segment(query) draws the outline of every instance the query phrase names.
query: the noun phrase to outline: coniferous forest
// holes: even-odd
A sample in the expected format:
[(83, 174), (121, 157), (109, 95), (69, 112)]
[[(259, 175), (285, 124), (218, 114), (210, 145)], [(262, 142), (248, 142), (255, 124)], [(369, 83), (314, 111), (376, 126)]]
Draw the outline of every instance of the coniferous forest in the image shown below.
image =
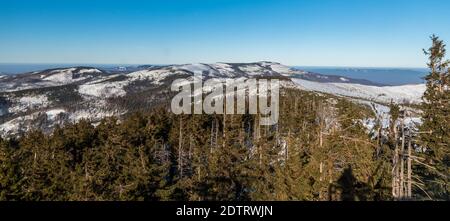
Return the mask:
[(389, 128), (380, 127), (381, 122), (376, 122), (374, 130), (369, 131), (364, 125), (366, 119), (375, 117), (370, 106), (344, 98), (287, 88), (283, 89), (280, 98), (280, 121), (274, 126), (260, 126), (260, 115), (175, 115), (170, 113), (168, 104), (162, 104), (147, 112), (132, 113), (121, 119), (109, 117), (94, 125), (86, 120), (58, 127), (51, 134), (40, 131), (30, 131), (19, 137), (5, 137), (0, 140), (0, 200), (51, 201), (167, 201), (178, 200), (201, 201), (266, 201), (302, 200), (313, 201), (443, 200), (449, 200), (449, 195), (450, 95), (449, 91), (450, 77), (449, 62), (445, 60), (445, 44), (436, 37), (432, 37), (433, 45), (426, 52), (429, 57), (430, 74), (426, 78), (428, 83), (423, 103), (420, 107), (423, 124), (415, 134), (401, 124), (405, 107), (391, 104)]

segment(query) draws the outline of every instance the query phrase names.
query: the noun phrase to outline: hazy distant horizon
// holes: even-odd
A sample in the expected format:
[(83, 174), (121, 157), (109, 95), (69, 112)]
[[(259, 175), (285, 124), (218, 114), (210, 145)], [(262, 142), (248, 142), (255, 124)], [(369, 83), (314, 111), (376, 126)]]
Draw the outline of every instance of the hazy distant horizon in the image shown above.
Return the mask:
[[(50, 69), (80, 66), (94, 67), (99, 68), (106, 67), (110, 68), (117, 67), (127, 67), (147, 65), (163, 66), (168, 65), (181, 65), (189, 63), (167, 64), (144, 63), (136, 64), (122, 64), (104, 63), (106, 64), (98, 63), (20, 63), (18, 62), (16, 63), (0, 63), (0, 73), (5, 74), (18, 74), (30, 72), (39, 71)], [(329, 66), (299, 65), (285, 65), (293, 68), (304, 69), (395, 69), (418, 70), (423, 70), (428, 69), (425, 67), (385, 67), (381, 66), (377, 67), (353, 66)], [(219, 62), (222, 63), (233, 63), (231, 62)], [(241, 63), (247, 63), (246, 61)], [(256, 62), (261, 62), (259, 61), (253, 61)], [(203, 62), (197, 62), (200, 63), (205, 63)]]

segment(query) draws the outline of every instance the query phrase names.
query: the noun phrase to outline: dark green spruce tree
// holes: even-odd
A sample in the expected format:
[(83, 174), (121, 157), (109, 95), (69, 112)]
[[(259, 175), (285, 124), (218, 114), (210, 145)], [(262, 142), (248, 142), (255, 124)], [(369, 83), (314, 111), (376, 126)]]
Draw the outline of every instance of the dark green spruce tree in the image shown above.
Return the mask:
[(434, 35), (431, 37), (432, 45), (428, 50), (424, 50), (425, 54), (430, 57), (428, 65), (430, 72), (426, 77), (427, 85), (426, 91), (423, 97), (424, 102), (422, 106), (423, 114), (423, 124), (421, 127), (421, 138), (422, 144), (425, 150), (428, 163), (431, 167), (424, 167), (425, 171), (425, 183), (428, 193), (433, 195), (432, 199), (450, 200), (450, 188), (449, 184), (450, 164), (450, 102), (450, 72), (449, 65), (450, 61), (445, 59), (446, 51), (444, 42)]

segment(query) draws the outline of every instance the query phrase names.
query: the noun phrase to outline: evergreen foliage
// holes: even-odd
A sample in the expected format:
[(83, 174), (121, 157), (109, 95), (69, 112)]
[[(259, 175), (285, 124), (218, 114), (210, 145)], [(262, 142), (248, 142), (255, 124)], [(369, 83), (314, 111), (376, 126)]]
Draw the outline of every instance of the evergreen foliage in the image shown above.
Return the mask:
[(123, 119), (106, 118), (95, 126), (85, 120), (55, 129), (52, 135), (33, 130), (22, 137), (0, 140), (0, 200), (93, 200), (97, 201), (120, 200), (314, 200), (363, 200), (388, 199), (388, 182), (384, 182), (379, 169), (380, 162), (376, 156), (376, 142), (372, 141), (361, 121), (370, 115), (369, 108), (343, 99), (290, 89), (286, 89), (281, 99), (279, 124), (272, 126), (259, 126), (260, 115), (172, 115), (164, 105), (147, 113), (134, 113)]

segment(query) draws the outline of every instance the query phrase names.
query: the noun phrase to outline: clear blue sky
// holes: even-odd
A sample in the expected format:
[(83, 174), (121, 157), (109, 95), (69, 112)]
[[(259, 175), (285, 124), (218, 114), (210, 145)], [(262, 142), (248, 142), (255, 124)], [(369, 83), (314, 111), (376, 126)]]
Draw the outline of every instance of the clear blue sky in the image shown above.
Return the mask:
[(450, 1), (446, 0), (302, 0), (293, 1), (279, 0), (174, 0), (148, 1), (126, 0), (122, 1), (84, 0), (44, 0), (40, 1), (0, 0), (0, 63), (35, 63), (164, 64), (203, 62), (247, 62), (264, 60), (277, 61), (288, 65), (319, 66), (409, 67), (422, 67), (426, 61), (421, 49), (429, 46), (429, 35), (435, 33), (448, 42), (450, 41)]

